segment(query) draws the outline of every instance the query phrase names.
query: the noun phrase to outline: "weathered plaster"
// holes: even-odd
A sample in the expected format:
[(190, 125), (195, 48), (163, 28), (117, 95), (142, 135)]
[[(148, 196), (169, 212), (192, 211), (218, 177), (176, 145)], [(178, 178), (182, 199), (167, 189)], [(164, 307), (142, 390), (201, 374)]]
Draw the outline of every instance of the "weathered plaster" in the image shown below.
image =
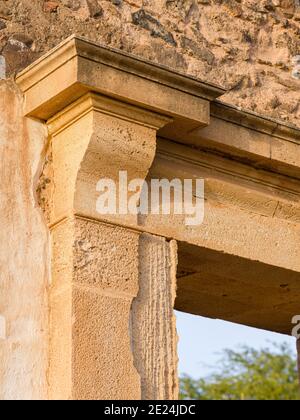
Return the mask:
[(1, 319), (0, 346), (0, 399), (16, 400), (46, 399), (47, 395), (46, 371), (47, 367), (47, 342), (48, 338), (47, 321), (48, 310), (47, 305), (47, 290), (49, 259), (49, 245), (47, 229), (41, 211), (36, 204), (35, 188), (41, 166), (46, 139), (46, 128), (39, 122), (23, 119), (23, 102), (22, 95), (12, 81), (1, 81), (0, 86), (0, 154), (1, 158), (0, 171), (0, 222), (1, 230), (0, 253), (0, 315)]

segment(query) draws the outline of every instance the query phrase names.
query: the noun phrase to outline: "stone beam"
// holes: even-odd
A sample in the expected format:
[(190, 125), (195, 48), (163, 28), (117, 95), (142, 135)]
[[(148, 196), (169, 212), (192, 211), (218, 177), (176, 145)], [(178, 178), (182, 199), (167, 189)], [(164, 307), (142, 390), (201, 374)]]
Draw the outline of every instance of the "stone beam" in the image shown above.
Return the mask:
[(177, 297), (175, 306), (177, 310), (214, 319), (220, 319), (270, 331), (290, 335), (292, 330), (292, 319), (299, 311), (300, 289), (300, 271), (287, 270), (274, 265), (254, 261), (204, 248), (193, 246), (178, 242), (179, 258), (178, 271), (177, 275), (178, 281)]
[(207, 248), (248, 259), (300, 272), (299, 246), (300, 242), (299, 234), (300, 212), (300, 183), (296, 178), (257, 168), (244, 162), (233, 159), (229, 159), (219, 154), (204, 150), (203, 151), (170, 142), (159, 138), (157, 154), (148, 178), (161, 179), (205, 179), (205, 217), (202, 225), (186, 227), (183, 215), (148, 215), (141, 220), (141, 228), (148, 232), (158, 234), (201, 247)]

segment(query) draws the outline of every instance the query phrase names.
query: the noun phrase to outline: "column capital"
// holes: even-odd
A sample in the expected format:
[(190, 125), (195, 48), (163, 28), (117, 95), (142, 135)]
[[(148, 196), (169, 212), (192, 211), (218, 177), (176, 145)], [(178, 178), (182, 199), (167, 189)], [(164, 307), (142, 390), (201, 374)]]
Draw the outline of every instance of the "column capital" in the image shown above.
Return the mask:
[(90, 113), (100, 113), (114, 117), (146, 127), (150, 128), (156, 131), (163, 127), (167, 124), (173, 122), (172, 118), (128, 103), (122, 102), (116, 99), (93, 92), (89, 92), (76, 101), (59, 112), (47, 121), (48, 131), (51, 136), (55, 136), (67, 128), (79, 119), (82, 118)]
[(49, 135), (48, 156), (40, 182), (39, 192), (41, 204), (46, 213), (50, 227), (67, 218), (76, 215), (128, 226), (136, 226), (137, 216), (112, 214), (107, 217), (97, 212), (96, 206), (99, 195), (97, 191), (97, 185), (100, 180), (112, 180), (118, 187), (120, 170), (126, 172), (129, 181), (137, 179), (145, 179), (155, 158), (157, 133), (159, 129), (172, 122), (172, 118), (119, 100), (96, 93), (90, 92), (65, 108), (47, 121)]

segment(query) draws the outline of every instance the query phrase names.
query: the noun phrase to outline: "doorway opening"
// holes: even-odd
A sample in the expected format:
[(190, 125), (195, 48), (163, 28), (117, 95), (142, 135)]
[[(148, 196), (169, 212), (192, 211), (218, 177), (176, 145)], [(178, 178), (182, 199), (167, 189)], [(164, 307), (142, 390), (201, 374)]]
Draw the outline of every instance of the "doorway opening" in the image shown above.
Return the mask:
[[(295, 298), (299, 300), (299, 289), (300, 279), (299, 274), (277, 267), (211, 250), (201, 248), (179, 242), (178, 287), (177, 297), (175, 306), (179, 339), (179, 374), (182, 379), (187, 375), (190, 379), (197, 381), (202, 378), (210, 382), (216, 373), (222, 375), (223, 363), (227, 356), (226, 349), (237, 355), (245, 355), (246, 347), (260, 354), (264, 350), (281, 357), (282, 352), (290, 352), (290, 366), (293, 370), (292, 377), (281, 375), (287, 382), (296, 381), (295, 395), (298, 391), (295, 340), (291, 335), (293, 317), (296, 313)], [(267, 374), (271, 378), (274, 373), (270, 367)], [(287, 392), (287, 400), (293, 395)]]

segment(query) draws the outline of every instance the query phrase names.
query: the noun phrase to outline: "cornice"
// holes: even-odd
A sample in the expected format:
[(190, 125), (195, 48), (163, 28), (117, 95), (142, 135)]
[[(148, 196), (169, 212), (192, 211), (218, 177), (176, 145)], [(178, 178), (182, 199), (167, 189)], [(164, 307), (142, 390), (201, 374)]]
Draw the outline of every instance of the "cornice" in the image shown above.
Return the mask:
[(219, 97), (227, 91), (218, 85), (203, 82), (196, 78), (174, 70), (166, 66), (156, 64), (150, 61), (123, 51), (102, 45), (102, 44), (90, 41), (84, 38), (73, 35), (60, 44), (17, 75), (16, 81), (24, 93), (33, 86), (54, 71), (69, 61), (76, 57), (81, 57), (114, 68), (136, 75), (143, 78), (193, 95), (210, 101)]
[(255, 184), (262, 187), (266, 192), (269, 189), (275, 190), (282, 193), (288, 197), (288, 201), (294, 201), (299, 202), (300, 198), (300, 188), (299, 179), (289, 177), (279, 173), (274, 173), (263, 169), (257, 170), (257, 168), (235, 161), (230, 161), (227, 159), (210, 152), (196, 150), (184, 145), (174, 143), (171, 145), (169, 141), (165, 139), (159, 139), (157, 155), (178, 163), (178, 168), (184, 168), (185, 164), (193, 165), (195, 168), (211, 170), (215, 175), (219, 174), (220, 177), (227, 176), (240, 183), (244, 182)]
[(300, 142), (300, 129), (296, 126), (250, 111), (221, 102), (221, 101), (216, 100), (211, 103), (211, 116), (249, 129), (288, 141), (299, 144)]

